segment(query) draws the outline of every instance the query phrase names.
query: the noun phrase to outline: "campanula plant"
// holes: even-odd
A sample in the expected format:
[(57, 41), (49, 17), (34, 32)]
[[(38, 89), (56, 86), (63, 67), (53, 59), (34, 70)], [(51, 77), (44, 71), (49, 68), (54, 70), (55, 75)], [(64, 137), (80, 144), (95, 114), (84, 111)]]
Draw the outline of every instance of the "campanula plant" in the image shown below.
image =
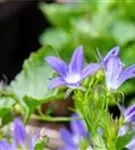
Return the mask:
[[(134, 150), (135, 124), (135, 104), (132, 105), (126, 108), (122, 106), (124, 96), (119, 98), (119, 93), (125, 94), (118, 91), (119, 87), (127, 80), (134, 77), (135, 67), (132, 65), (123, 70), (123, 62), (120, 59), (120, 51), (118, 45), (109, 51), (105, 57), (103, 57), (98, 50), (98, 55), (101, 61), (84, 65), (84, 54), (82, 46), (78, 46), (73, 53), (69, 64), (59, 58), (47, 53), (46, 48), (50, 53), (53, 50), (49, 47), (42, 49), (36, 54), (34, 54), (25, 62), (24, 69), (10, 85), (7, 89), (1, 92), (1, 103), (10, 101), (10, 105), (5, 108), (4, 103), (2, 108), (0, 108), (0, 116), (3, 117), (2, 124), (4, 121), (5, 117), (7, 117), (10, 111), (11, 106), (18, 104), (24, 109), (24, 122), (26, 123), (31, 118), (48, 121), (70, 121), (70, 130), (64, 129), (60, 129), (60, 135), (63, 142), (63, 146), (58, 148), (65, 150), (69, 149), (74, 150), (123, 150), (123, 148)], [(10, 139), (5, 137), (0, 140), (0, 150), (9, 149), (34, 149), (39, 137), (39, 132), (31, 137), (25, 133), (25, 129), (20, 119), (14, 119), (13, 127), (13, 134)], [(54, 118), (41, 112), (40, 105), (50, 100), (63, 99), (65, 94), (65, 90), (53, 90), (62, 86), (73, 91), (70, 97), (74, 103), (74, 108), (70, 108), (78, 115), (74, 115), (71, 117), (56, 117)], [(119, 106), (120, 116), (114, 116), (110, 111), (110, 106), (112, 105)], [(45, 145), (40, 146), (40, 143), (38, 146), (39, 150), (44, 150)], [(49, 81), (55, 71), (57, 77)], [(38, 113), (33, 112), (36, 109)], [(49, 71), (45, 71), (47, 67)]]
[[(113, 91), (117, 91), (120, 86), (128, 79), (135, 77), (135, 65), (132, 65), (123, 70), (123, 64), (120, 59), (119, 56), (120, 51), (118, 46), (117, 46), (110, 50), (106, 56), (103, 58), (99, 51), (98, 52), (99, 57), (101, 61), (100, 63), (96, 63), (88, 64), (86, 68), (82, 69), (83, 65), (83, 51), (80, 45), (74, 52), (71, 59), (69, 66), (64, 62), (60, 59), (52, 56), (46, 57), (47, 62), (60, 76), (52, 80), (49, 85), (49, 88), (52, 89), (56, 88), (60, 86), (65, 86), (72, 89), (76, 89), (74, 92), (73, 97), (75, 105), (75, 111), (78, 112), (83, 119), (83, 121), (85, 124), (85, 130), (79, 122), (75, 120), (71, 122), (71, 134), (67, 129), (62, 129), (60, 133), (63, 141), (64, 141), (64, 145), (63, 149), (81, 149), (81, 145), (80, 145), (82, 137), (85, 138), (88, 143), (86, 149), (88, 148), (93, 149), (114, 150), (126, 148), (133, 150), (134, 132), (134, 122), (135, 118), (134, 115), (135, 109), (134, 104), (126, 110), (122, 107), (121, 107), (115, 96), (113, 97)], [(121, 116), (115, 119), (109, 111), (109, 107), (108, 98), (114, 98), (114, 104), (120, 106)], [(109, 97), (108, 96), (108, 91), (103, 91), (99, 89), (99, 78), (101, 70), (104, 72), (106, 86), (110, 92)], [(84, 87), (87, 91), (82, 91), (77, 87)], [(90, 136), (83, 135), (87, 133)], [(103, 83), (102, 87), (105, 85)]]

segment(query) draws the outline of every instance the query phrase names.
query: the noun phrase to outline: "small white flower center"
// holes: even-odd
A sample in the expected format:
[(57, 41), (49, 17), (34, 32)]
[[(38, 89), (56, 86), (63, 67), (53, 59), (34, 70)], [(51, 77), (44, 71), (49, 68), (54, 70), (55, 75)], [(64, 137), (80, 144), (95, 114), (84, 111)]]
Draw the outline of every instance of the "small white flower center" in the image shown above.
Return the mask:
[(120, 85), (118, 81), (116, 80), (112, 81), (108, 80), (106, 80), (107, 88), (111, 91), (118, 89)]
[(65, 81), (69, 84), (74, 84), (80, 81), (81, 78), (79, 74), (68, 74), (66, 78), (65, 77)]

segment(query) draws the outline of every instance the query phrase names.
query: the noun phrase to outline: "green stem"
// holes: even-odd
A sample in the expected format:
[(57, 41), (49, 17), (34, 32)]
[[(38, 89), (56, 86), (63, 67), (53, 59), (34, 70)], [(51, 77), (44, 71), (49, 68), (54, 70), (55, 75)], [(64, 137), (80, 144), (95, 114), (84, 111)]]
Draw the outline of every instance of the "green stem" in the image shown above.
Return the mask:
[(107, 113), (108, 110), (109, 98), (107, 96), (106, 102), (106, 104), (105, 109)]
[(43, 116), (32, 115), (32, 118), (35, 119), (43, 121), (56, 122), (66, 122), (74, 120), (74, 118), (66, 117), (53, 117), (45, 115), (44, 116), (42, 115)]

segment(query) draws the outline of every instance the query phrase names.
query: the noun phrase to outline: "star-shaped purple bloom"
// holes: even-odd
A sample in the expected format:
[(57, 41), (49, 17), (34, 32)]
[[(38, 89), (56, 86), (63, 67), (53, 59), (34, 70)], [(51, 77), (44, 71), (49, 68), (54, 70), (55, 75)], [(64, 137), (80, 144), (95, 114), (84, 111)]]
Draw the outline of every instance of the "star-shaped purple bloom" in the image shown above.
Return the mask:
[(51, 81), (49, 85), (50, 90), (55, 88), (63, 85), (74, 89), (79, 87), (82, 80), (83, 80), (89, 76), (95, 73), (101, 66), (100, 64), (96, 63), (92, 63), (88, 65), (83, 69), (84, 59), (83, 48), (84, 47), (81, 46), (77, 47), (73, 54), (70, 62), (68, 66), (63, 60), (62, 60), (56, 57), (49, 56), (44, 59), (47, 61), (47, 62), (60, 76), (53, 79)]
[(13, 135), (12, 139), (13, 137), (12, 143), (7, 142), (5, 139), (2, 139), (0, 142), (0, 150), (17, 150), (20, 146), (23, 149), (34, 150), (34, 147), (39, 138), (39, 132), (40, 131), (36, 132), (36, 134), (31, 137), (28, 137), (26, 133), (25, 128), (20, 118), (16, 118), (13, 123)]
[[(84, 122), (81, 120), (72, 120), (70, 123), (71, 131), (70, 133), (67, 129), (62, 129), (60, 130), (60, 134), (61, 138), (64, 143), (64, 145), (61, 149), (60, 147), (60, 150), (75, 150), (79, 149), (80, 143), (83, 138), (86, 138), (84, 139), (88, 140), (88, 131), (87, 133), (86, 129), (84, 125)], [(74, 114), (71, 116), (75, 119), (77, 119), (77, 118), (79, 119), (79, 116), (80, 115)], [(90, 150), (90, 149), (92, 150), (91, 146), (88, 146), (88, 149)]]
[(128, 79), (135, 77), (135, 64), (130, 66), (125, 69), (123, 69), (123, 64), (120, 59), (119, 56), (119, 47), (114, 47), (107, 55), (105, 58), (101, 58), (103, 57), (99, 54), (101, 61), (102, 64), (105, 72), (106, 82), (107, 87), (110, 91), (118, 89), (122, 84), (123, 83)]

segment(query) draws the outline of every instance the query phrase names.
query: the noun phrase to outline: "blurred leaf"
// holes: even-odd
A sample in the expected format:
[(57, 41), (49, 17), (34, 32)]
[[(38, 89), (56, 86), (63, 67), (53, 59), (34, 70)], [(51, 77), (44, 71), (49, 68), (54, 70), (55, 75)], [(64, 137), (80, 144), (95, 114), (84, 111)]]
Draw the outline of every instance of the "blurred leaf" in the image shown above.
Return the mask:
[(4, 107), (2, 108), (1, 106), (0, 111), (0, 118), (3, 118), (10, 110), (10, 108), (6, 108)]
[(58, 49), (58, 50), (63, 48), (65, 45), (69, 43), (69, 34), (67, 34), (64, 30), (58, 29), (53, 29), (55, 30), (51, 29), (53, 30), (48, 30), (41, 35), (39, 40), (41, 44), (42, 45), (46, 44), (51, 45), (54, 49)]
[(128, 66), (133, 64), (134, 62), (135, 64), (135, 58), (134, 60), (135, 56), (135, 51), (134, 53), (135, 47), (135, 42), (134, 44), (130, 43), (129, 42), (129, 46), (125, 47), (127, 48), (122, 49), (122, 53), (121, 57), (125, 65), (125, 67), (129, 67)]
[(45, 150), (45, 143), (42, 141), (40, 141), (35, 145), (34, 150)]
[(124, 21), (117, 21), (115, 24), (115, 25), (112, 30), (112, 35), (115, 39), (120, 45), (124, 45), (128, 44), (128, 42), (135, 40), (135, 24)]
[(56, 26), (60, 27), (67, 30), (70, 29), (71, 25), (71, 22), (72, 18), (80, 18), (80, 15), (84, 15), (90, 8), (91, 5), (87, 3), (83, 2), (85, 3), (81, 2), (83, 3), (72, 3), (68, 5), (64, 4), (63, 5), (59, 4), (50, 4), (40, 3), (39, 6), (40, 10), (42, 11), (44, 16), (48, 18), (48, 19), (51, 23), (52, 24)]
[(17, 76), (14, 81), (13, 80), (8, 88), (8, 92), (10, 92), (14, 93), (20, 104), (24, 110), (25, 118), (25, 122), (27, 121), (30, 116), (30, 115), (34, 109), (35, 108), (39, 105), (46, 101), (50, 100), (52, 98), (56, 99), (55, 98), (56, 94), (57, 96), (59, 95), (55, 92), (54, 94), (54, 90), (48, 90), (47, 86), (48, 86), (49, 79), (52, 75), (53, 71), (49, 65), (45, 62), (44, 58), (49, 55), (54, 55), (53, 49), (51, 47), (47, 46), (43, 48), (42, 48), (37, 52), (34, 53), (24, 62), (23, 69)]
[(5, 114), (2, 119), (2, 125), (6, 125), (7, 124), (13, 120), (13, 116), (11, 112), (9, 112)]
[(8, 112), (9, 114), (9, 112), (12, 108), (15, 103), (15, 102), (12, 98), (4, 97), (6, 96), (1, 96), (0, 99), (0, 118), (3, 118)]

